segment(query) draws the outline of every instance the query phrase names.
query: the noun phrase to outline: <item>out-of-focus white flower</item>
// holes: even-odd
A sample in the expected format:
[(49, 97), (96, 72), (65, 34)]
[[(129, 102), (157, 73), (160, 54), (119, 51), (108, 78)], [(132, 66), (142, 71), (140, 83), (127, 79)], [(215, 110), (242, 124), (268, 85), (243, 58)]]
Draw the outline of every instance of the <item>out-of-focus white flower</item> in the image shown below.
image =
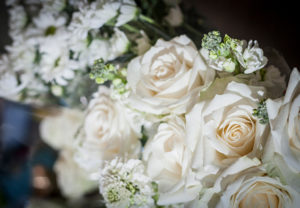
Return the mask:
[(49, 145), (53, 148), (58, 150), (61, 149), (74, 149), (75, 138), (76, 134), (79, 130), (79, 129), (83, 122), (84, 118), (84, 113), (78, 110), (65, 108), (61, 108), (56, 115), (46, 117), (42, 121), (40, 125), (40, 131), (41, 137), (45, 143)]
[(28, 19), (27, 15), (23, 6), (19, 6), (13, 6), (9, 11), (10, 18), (9, 20), (10, 36), (13, 37), (19, 33), (20, 33), (23, 28), (24, 30), (24, 26), (25, 27), (28, 20)]
[(51, 89), (52, 94), (58, 97), (62, 96), (63, 94), (63, 88), (61, 86), (57, 85), (53, 85), (52, 84)]
[(79, 62), (81, 63), (80, 65), (86, 64), (83, 66), (92, 66), (96, 60), (101, 58), (106, 61), (109, 59), (110, 53), (111, 47), (110, 49), (110, 44), (108, 40), (104, 40), (94, 39), (91, 43), (89, 47), (80, 52), (79, 57)]
[(43, 43), (39, 47), (39, 51), (41, 55), (41, 60), (37, 69), (37, 73), (41, 74), (41, 78), (47, 82), (51, 82), (55, 81), (58, 85), (66, 85), (75, 75), (74, 70), (78, 70), (78, 63), (74, 60), (70, 60), (69, 57), (68, 41), (69, 33), (64, 33), (66, 34), (62, 34), (55, 36), (50, 36), (43, 39)]
[(193, 42), (186, 36), (182, 35), (169, 41), (158, 40), (154, 46), (142, 56), (139, 56), (129, 62), (127, 76), (128, 84), (132, 92), (129, 99), (131, 106), (143, 112), (155, 114), (157, 115), (170, 113), (179, 114), (185, 113), (194, 102), (202, 89), (206, 88), (210, 85), (214, 78), (215, 72), (206, 65), (200, 56)]
[(98, 29), (104, 25), (107, 22), (118, 14), (118, 10), (120, 7), (121, 3), (118, 1), (108, 1), (110, 0), (100, 1), (99, 0), (89, 4), (83, 4), (79, 7), (79, 11), (74, 13), (69, 28), (70, 31), (81, 39), (85, 39), (87, 36), (88, 32), (92, 29)]
[(158, 202), (159, 205), (167, 205), (171, 204), (191, 201), (197, 196), (201, 188), (200, 182), (195, 179), (195, 174), (193, 173), (191, 168), (192, 152), (188, 147), (185, 131), (185, 123), (181, 118), (177, 117), (165, 123), (160, 124), (156, 134), (147, 143), (144, 150), (143, 156), (147, 169), (147, 173), (153, 181), (157, 182), (158, 186), (159, 199)]
[(136, 16), (137, 10), (136, 3), (132, 0), (125, 0), (121, 1), (115, 0), (108, 0), (102, 1), (98, 0), (90, 4), (83, 4), (79, 7), (79, 11), (74, 13), (71, 23), (69, 27), (70, 31), (82, 39), (86, 39), (88, 32), (92, 29), (100, 29), (103, 25), (116, 17), (116, 26), (118, 27), (130, 21)]
[(12, 64), (11, 66), (12, 60), (6, 55), (2, 55), (0, 58), (0, 97), (4, 97), (5, 98), (14, 100), (18, 98), (18, 93), (25, 88), (28, 84), (30, 80), (26, 79), (27, 78), (23, 76), (25, 75), (20, 75), (20, 83), (18, 82), (18, 78), (16, 73), (11, 69), (13, 69)]
[(88, 178), (88, 174), (82, 169), (78, 166), (78, 165), (74, 160), (74, 154), (72, 150), (68, 149), (63, 149), (60, 153), (58, 158), (54, 166), (54, 170), (56, 174), (57, 178), (58, 185), (64, 196), (68, 198), (79, 198), (88, 192), (96, 189), (97, 188), (97, 184), (93, 181), (92, 181)]
[(119, 102), (111, 99), (110, 95), (110, 91), (107, 87), (101, 86), (98, 91), (94, 96), (94, 98), (90, 101), (84, 123), (84, 130), (85, 136), (82, 140), (78, 142), (78, 148), (77, 161), (80, 165), (91, 173), (91, 176), (99, 172), (99, 169), (103, 167), (105, 161), (113, 160), (116, 156), (126, 156), (129, 158), (138, 156), (140, 149), (140, 143), (139, 139), (140, 135), (134, 127), (133, 123), (126, 113), (125, 107)]
[(119, 29), (115, 29), (114, 32), (115, 32), (113, 36), (111, 37), (109, 41), (110, 41), (110, 53), (108, 58), (111, 59), (113, 59), (124, 53), (128, 50), (130, 42), (129, 41), (126, 36), (124, 32), (120, 31)]
[[(246, 156), (252, 158), (256, 157), (260, 158), (268, 131), (268, 125), (260, 124), (257, 118), (253, 117), (253, 109), (257, 108), (258, 103), (263, 93), (263, 88), (248, 86), (244, 84), (234, 82), (230, 82), (221, 94), (217, 94), (211, 99), (204, 100), (196, 104), (190, 112), (186, 115), (187, 125), (187, 142), (190, 148), (195, 154), (192, 167), (199, 172), (199, 175), (212, 177), (241, 157)], [(217, 84), (215, 87), (222, 86)]]
[(174, 27), (179, 26), (183, 23), (183, 15), (179, 6), (177, 4), (175, 7), (171, 7), (169, 10), (169, 11), (168, 15), (164, 18), (170, 25)]
[(265, 56), (264, 57), (263, 51), (259, 46), (257, 41), (254, 41), (250, 40), (247, 47), (241, 50), (237, 49), (238, 50), (234, 50), (234, 53), (242, 67), (243, 67), (245, 71), (244, 72), (245, 74), (249, 74), (253, 72), (261, 69), (267, 64), (268, 60)]
[(104, 198), (106, 203), (106, 206), (110, 208), (129, 207), (141, 207), (143, 208), (154, 207), (154, 201), (151, 197), (155, 194), (152, 186), (152, 182), (150, 178), (145, 174), (145, 168), (141, 160), (133, 159), (129, 159), (128, 161), (124, 161), (124, 159), (116, 158), (105, 165), (100, 177), (100, 191)]
[[(297, 190), (300, 191), (299, 184), (288, 179), (295, 178), (296, 175), (299, 181), (300, 175), (300, 115), (300, 72), (295, 67), (290, 76), (290, 80), (288, 86), (285, 96), (280, 99), (274, 100), (269, 99), (266, 101), (269, 118), (271, 129), (270, 139), (269, 140), (264, 157), (264, 161), (273, 163), (277, 161), (277, 164), (275, 164), (280, 170), (284, 176), (291, 186), (298, 185)], [(286, 165), (289, 168), (285, 168)], [(281, 156), (283, 160), (280, 159)]]
[(136, 39), (135, 42), (136, 40), (137, 46), (137, 51), (138, 55), (142, 55), (143, 54), (151, 48), (151, 46), (150, 41), (148, 37), (144, 31), (139, 32), (141, 33), (141, 37)]
[(42, 10), (45, 11), (50, 11), (54, 13), (60, 12), (61, 11), (65, 8), (67, 1), (68, 0), (43, 0), (42, 4), (43, 8)]
[(9, 54), (11, 61), (11, 70), (15, 71), (16, 72), (29, 72), (29, 71), (33, 72), (35, 68), (34, 62), (36, 54), (36, 48), (28, 41), (22, 36), (18, 36), (14, 41), (13, 44), (10, 45), (6, 47), (6, 49)]
[(67, 21), (67, 19), (65, 16), (61, 15), (56, 15), (56, 14), (49, 11), (43, 11), (45, 12), (40, 12), (39, 15), (32, 20), (37, 30), (42, 30), (38, 32), (40, 32), (40, 35), (49, 36), (54, 35), (62, 30), (65, 30), (65, 26)]
[(117, 19), (117, 21), (115, 25), (118, 27), (123, 25), (124, 24), (125, 24), (133, 19), (134, 19), (137, 14), (138, 10), (137, 8), (134, 0), (123, 0), (119, 10), (120, 13)]

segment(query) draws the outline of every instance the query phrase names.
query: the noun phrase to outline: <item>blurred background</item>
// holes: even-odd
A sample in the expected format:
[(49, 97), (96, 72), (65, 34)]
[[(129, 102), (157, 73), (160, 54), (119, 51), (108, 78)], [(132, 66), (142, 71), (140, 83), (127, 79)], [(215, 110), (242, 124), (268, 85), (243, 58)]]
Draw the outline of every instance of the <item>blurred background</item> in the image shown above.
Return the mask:
[[(182, 0), (181, 2), (186, 5), (195, 9), (197, 13), (203, 16), (207, 24), (213, 29), (219, 30), (224, 34), (226, 33), (231, 36), (236, 38), (249, 40), (254, 38), (259, 42), (260, 46), (265, 47), (269, 46), (274, 48), (281, 52), (291, 67), (295, 66), (300, 67), (300, 60), (299, 56), (300, 40), (299, 42), (300, 32), (299, 9), (297, 1), (289, 0), (282, 1), (278, 0), (196, 0)], [(7, 22), (8, 16), (4, 1), (0, 1), (0, 23), (1, 27), (0, 40), (0, 51), (3, 52), (4, 50), (3, 46), (10, 42), (7, 32), (8, 26)]]
[[(51, 171), (55, 160), (57, 156), (57, 153), (40, 141), (38, 133), (38, 119), (32, 117), (33, 109), (28, 106), (6, 101), (0, 98), (0, 207), (6, 207), (13, 208), (24, 207), (28, 202), (28, 198), (33, 195), (40, 199), (52, 197), (63, 203), (65, 199), (61, 197), (55, 181), (55, 177)], [(290, 67), (300, 67), (299, 47), (300, 28), (297, 1), (287, 0), (283, 1), (259, 0), (245, 0), (241, 1), (233, 0), (181, 0), (186, 7), (194, 8), (197, 13), (202, 15), (206, 24), (210, 29), (219, 30), (224, 34), (226, 33), (235, 38), (248, 40), (254, 38), (258, 41), (261, 47), (271, 47), (276, 49), (283, 55)], [(10, 43), (10, 39), (7, 33), (8, 29), (8, 15), (5, 1), (0, 1), (0, 53), (4, 52), (4, 46)], [(46, 204), (36, 200), (36, 207), (61, 207), (54, 203)], [(84, 205), (79, 203), (73, 203), (73, 207), (79, 207)], [(85, 207), (94, 207), (90, 204)]]

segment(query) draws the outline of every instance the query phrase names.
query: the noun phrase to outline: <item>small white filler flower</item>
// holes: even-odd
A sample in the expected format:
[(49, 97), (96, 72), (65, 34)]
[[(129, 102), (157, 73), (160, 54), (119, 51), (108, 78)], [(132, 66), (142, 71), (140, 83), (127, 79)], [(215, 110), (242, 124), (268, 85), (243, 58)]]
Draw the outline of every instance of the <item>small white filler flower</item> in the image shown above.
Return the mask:
[(107, 207), (110, 208), (133, 207), (141, 207), (143, 208), (154, 207), (154, 201), (151, 197), (156, 193), (154, 193), (151, 181), (149, 177), (145, 175), (145, 168), (141, 160), (133, 159), (127, 160), (127, 161), (121, 158), (115, 158), (115, 159), (105, 165), (105, 166), (101, 173), (100, 180), (100, 192), (103, 196)]

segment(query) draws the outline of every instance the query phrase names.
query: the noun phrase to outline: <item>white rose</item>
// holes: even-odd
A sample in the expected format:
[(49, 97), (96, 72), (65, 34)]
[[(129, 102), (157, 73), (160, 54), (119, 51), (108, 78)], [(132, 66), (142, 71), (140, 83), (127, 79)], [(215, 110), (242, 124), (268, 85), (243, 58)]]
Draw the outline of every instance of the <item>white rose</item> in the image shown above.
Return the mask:
[(245, 174), (236, 179), (231, 183), (223, 193), (219, 203), (217, 204), (216, 208), (253, 208), (253, 207), (257, 208), (270, 207), (274, 208), (291, 207), (299, 207), (300, 201), (300, 194), (290, 187), (282, 184), (279, 180), (265, 176), (261, 175), (256, 176)]
[(76, 134), (83, 122), (84, 117), (84, 113), (78, 110), (65, 108), (61, 108), (58, 112), (54, 113), (54, 115), (48, 116), (41, 121), (40, 128), (40, 133), (42, 140), (53, 148), (58, 150), (68, 148), (72, 149), (74, 144)]
[[(296, 67), (292, 72), (290, 76), (290, 80), (288, 86), (285, 96), (280, 99), (274, 100), (267, 100), (267, 107), (271, 129), (270, 139), (268, 141), (267, 148), (264, 157), (264, 161), (274, 163), (278, 167), (282, 173), (285, 180), (300, 191), (299, 185), (300, 173), (300, 113), (300, 74)], [(299, 180), (290, 180), (293, 178), (297, 178)]]
[(180, 118), (178, 117), (171, 120), (167, 123), (162, 123), (158, 128), (156, 135), (150, 140), (147, 143), (144, 150), (143, 157), (146, 164), (146, 171), (152, 180), (157, 182), (158, 186), (159, 196), (158, 205), (165, 205), (190, 201), (194, 199), (198, 194), (201, 188), (199, 182), (195, 180), (195, 176), (191, 168), (192, 151), (187, 146), (187, 142), (185, 136), (185, 122)]
[(98, 173), (100, 168), (102, 168), (104, 161), (113, 159), (117, 156), (137, 157), (140, 149), (139, 134), (135, 129), (130, 118), (126, 113), (125, 107), (117, 101), (111, 99), (110, 94), (110, 90), (104, 86), (100, 86), (98, 92), (94, 94), (94, 98), (90, 101), (84, 123), (84, 133), (85, 135), (79, 143), (78, 148), (78, 152), (76, 159), (80, 166), (88, 170), (91, 174)]
[(158, 115), (171, 113), (180, 114), (185, 113), (190, 105), (196, 100), (201, 89), (207, 88), (214, 78), (214, 70), (208, 68), (200, 56), (193, 42), (186, 36), (182, 35), (173, 39), (170, 41), (158, 40), (156, 44), (148, 51), (144, 55), (134, 58), (128, 65), (128, 74), (127, 76), (128, 84), (132, 91), (130, 98), (131, 106), (141, 111)]
[(57, 160), (54, 167), (54, 170), (57, 176), (57, 181), (61, 191), (63, 195), (69, 198), (78, 198), (84, 195), (84, 194), (97, 188), (97, 183), (96, 183), (88, 178), (88, 174), (82, 169), (77, 164), (74, 159), (74, 152), (66, 149), (61, 151)]
[(190, 148), (194, 153), (193, 168), (197, 169), (202, 176), (214, 175), (218, 173), (220, 169), (225, 168), (241, 157), (246, 156), (251, 158), (260, 156), (265, 140), (267, 132), (267, 126), (259, 123), (258, 119), (252, 116), (253, 111), (257, 106), (261, 94), (263, 93), (262, 88), (250, 86), (243, 84), (234, 82), (230, 82), (223, 93), (215, 95), (212, 99), (202, 101), (194, 106), (194, 108), (186, 115), (187, 125), (187, 142)]

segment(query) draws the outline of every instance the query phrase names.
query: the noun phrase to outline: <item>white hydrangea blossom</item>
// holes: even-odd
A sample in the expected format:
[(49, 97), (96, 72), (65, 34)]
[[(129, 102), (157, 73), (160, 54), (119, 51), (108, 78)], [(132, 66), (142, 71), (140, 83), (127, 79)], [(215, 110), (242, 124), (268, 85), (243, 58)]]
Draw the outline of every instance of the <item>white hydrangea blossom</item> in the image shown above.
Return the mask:
[(154, 207), (154, 201), (151, 197), (155, 194), (152, 186), (152, 182), (150, 178), (145, 174), (145, 168), (141, 160), (133, 159), (126, 161), (120, 158), (116, 158), (109, 163), (107, 163), (101, 174), (100, 181), (100, 191), (104, 198), (108, 208), (133, 207), (146, 208), (150, 207)]

